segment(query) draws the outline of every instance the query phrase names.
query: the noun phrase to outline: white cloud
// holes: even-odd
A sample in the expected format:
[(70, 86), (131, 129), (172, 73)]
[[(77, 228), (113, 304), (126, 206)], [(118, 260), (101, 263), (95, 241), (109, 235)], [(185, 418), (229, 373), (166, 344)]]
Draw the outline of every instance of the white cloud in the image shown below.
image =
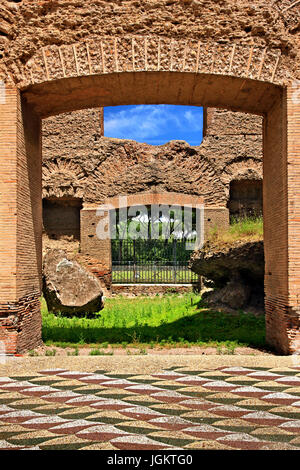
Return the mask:
[(203, 127), (203, 122), (202, 113), (200, 116), (199, 110), (194, 110), (190, 109), (184, 112), (184, 117), (186, 122), (186, 126), (188, 124), (191, 128), (191, 130), (196, 131), (202, 131)]
[(169, 136), (172, 135), (172, 139), (188, 140), (184, 135), (192, 137), (194, 142), (197, 135), (191, 136), (191, 133), (199, 133), (199, 139), (201, 141), (202, 121), (202, 111), (200, 108), (186, 109), (187, 107), (162, 105), (140, 105), (131, 107), (119, 109), (110, 108), (105, 110), (105, 122), (104, 126), (105, 136), (125, 139), (126, 138), (155, 144), (170, 140)]

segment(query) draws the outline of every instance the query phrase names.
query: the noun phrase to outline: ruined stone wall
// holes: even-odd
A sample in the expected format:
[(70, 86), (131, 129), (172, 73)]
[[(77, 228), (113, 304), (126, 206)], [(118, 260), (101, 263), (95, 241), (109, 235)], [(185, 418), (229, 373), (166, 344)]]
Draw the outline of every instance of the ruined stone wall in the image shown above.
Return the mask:
[(172, 141), (164, 145), (154, 146), (133, 141), (101, 137), (99, 110), (86, 110), (48, 118), (43, 121), (43, 198), (73, 196), (82, 199), (85, 204), (102, 203), (107, 199), (122, 194), (133, 194), (152, 191), (184, 193), (203, 197), (205, 206), (226, 207), (229, 199), (229, 184), (232, 180), (251, 179), (258, 180), (262, 178), (262, 117), (209, 109), (207, 119), (208, 124), (205, 138), (200, 146), (191, 146), (183, 141)]
[(244, 179), (242, 180), (235, 180), (230, 183), (230, 195), (229, 202), (228, 206), (231, 217), (258, 216), (262, 215), (263, 211), (263, 187), (261, 180), (250, 180)]
[[(0, 8), (1, 53), (0, 60), (0, 74), (6, 77), (13, 76), (13, 80), (24, 82), (24, 68), (37, 51), (41, 51), (43, 47), (95, 40), (101, 36), (116, 37), (139, 35), (143, 36), (156, 35), (162, 38), (187, 39), (209, 43), (214, 42), (231, 46), (234, 42), (281, 50), (283, 57), (283, 69), (296, 70), (295, 56), (299, 54), (294, 41), (299, 38), (299, 6), (292, 0), (273, 1), (267, 0), (218, 0), (147, 0), (143, 1), (129, 0), (95, 0), (91, 2), (83, 2), (79, 0), (2, 0)], [(210, 57), (214, 55), (213, 47), (205, 52)]]
[(75, 198), (56, 198), (52, 199), (43, 199), (43, 225), (45, 233), (50, 237), (48, 238), (56, 239), (63, 238), (69, 241), (80, 240), (80, 212), (82, 205), (81, 199)]
[[(202, 150), (213, 163), (224, 189), (226, 200), (226, 205), (229, 209), (232, 215), (244, 215), (251, 214), (251, 209), (259, 215), (262, 211), (262, 157), (263, 153), (262, 140), (262, 118), (249, 114), (216, 109), (207, 109), (207, 125), (206, 136), (201, 146)], [(239, 191), (231, 191), (238, 186)]]

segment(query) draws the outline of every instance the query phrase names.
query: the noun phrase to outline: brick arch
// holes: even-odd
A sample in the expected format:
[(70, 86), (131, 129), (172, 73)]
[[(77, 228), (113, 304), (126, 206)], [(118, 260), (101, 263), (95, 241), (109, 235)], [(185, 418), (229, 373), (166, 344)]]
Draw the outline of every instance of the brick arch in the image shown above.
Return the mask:
[(85, 42), (63, 47), (62, 61), (59, 47), (54, 46), (40, 50), (24, 68), (15, 63), (20, 79), (5, 86), (5, 99), (0, 102), (0, 147), (1, 161), (0, 184), (1, 189), (0, 224), (3, 234), (0, 238), (0, 249), (4, 261), (0, 264), (1, 338), (5, 339), (12, 352), (30, 349), (40, 342), (40, 315), (38, 307), (41, 273), (41, 165), (40, 118), (87, 107), (125, 104), (188, 104), (223, 108), (264, 115), (264, 208), (266, 269), (265, 276), (267, 342), (285, 354), (294, 351), (300, 338), (299, 295), (300, 251), (297, 243), (300, 238), (300, 207), (297, 196), (300, 184), (300, 166), (298, 157), (300, 137), (300, 100), (278, 51), (270, 50), (256, 46), (217, 44), (211, 49), (212, 43), (204, 45), (195, 41), (185, 42), (152, 37), (148, 38), (130, 38), (104, 39), (94, 43), (99, 58), (93, 56), (91, 43), (87, 49)]
[[(101, 201), (108, 196), (112, 197), (123, 193), (130, 194), (142, 193), (147, 191), (184, 193), (196, 196), (203, 196), (207, 205), (213, 205), (226, 206), (226, 197), (224, 189), (224, 184), (220, 181), (219, 172), (213, 160), (201, 152), (201, 146), (194, 150), (186, 144), (170, 143), (157, 147), (153, 153), (150, 145), (144, 144), (136, 146), (134, 141), (125, 141), (121, 145), (122, 151), (109, 151), (94, 169), (90, 184), (97, 190), (88, 201), (92, 202), (96, 200)], [(147, 155), (141, 159), (139, 153), (144, 151), (144, 147)], [(176, 154), (171, 159), (170, 154), (175, 150)], [(55, 183), (54, 176), (51, 180)], [(186, 151), (189, 148), (191, 152)]]
[(248, 179), (257, 180), (262, 180), (263, 176), (262, 167), (262, 163), (260, 160), (253, 158), (237, 158), (230, 162), (226, 167), (220, 177), (221, 180), (224, 185), (224, 189), (227, 200), (229, 196), (229, 185), (231, 181), (238, 180)]
[[(284, 60), (279, 49), (269, 49), (256, 44), (249, 45), (241, 43), (225, 44), (187, 40), (169, 39), (157, 37), (132, 36), (130, 37), (105, 37), (92, 41), (88, 40), (68, 45), (56, 46), (46, 46), (40, 50), (23, 65), (19, 65), (18, 73), (12, 77), (28, 103), (32, 105), (37, 113), (43, 117), (90, 107), (126, 104), (192, 104), (210, 107), (220, 107), (261, 114), (268, 111), (271, 102), (275, 99), (280, 87), (286, 79)], [(251, 94), (252, 100), (246, 99)]]
[[(127, 55), (131, 55), (135, 59), (137, 46), (131, 44), (131, 37), (139, 38), (138, 32), (148, 39), (150, 52), (152, 47), (152, 39), (159, 35), (163, 46), (173, 37), (180, 38), (182, 55), (191, 42), (196, 50), (199, 37), (209, 49), (208, 53), (212, 53), (210, 45), (219, 40), (216, 46), (222, 48), (225, 43), (229, 48), (244, 42), (255, 46), (274, 45), (281, 48), (286, 56), (286, 62), (294, 60), (292, 47), (297, 31), (299, 4), (292, 0), (273, 1), (261, 0), (255, 8), (250, 0), (237, 0), (224, 8), (223, 4), (210, 0), (203, 2), (188, 0), (179, 0), (170, 5), (168, 1), (156, 2), (149, 0), (139, 3), (132, 1), (112, 3), (108, 0), (97, 2), (91, 6), (84, 4), (78, 0), (58, 2), (38, 1), (23, 0), (20, 5), (5, 1), (1, 7), (1, 32), (4, 37), (4, 44), (0, 41), (1, 51), (5, 51), (3, 64), (18, 82), (24, 80), (23, 72), (24, 64), (30, 56), (50, 44), (60, 45), (64, 43), (71, 45), (76, 41), (91, 43), (102, 40), (105, 55), (113, 54), (115, 37), (118, 42), (125, 38), (129, 41), (123, 42)], [(176, 45), (170, 44), (170, 55), (176, 55)], [(122, 57), (122, 47), (117, 44), (116, 50)], [(108, 52), (105, 47), (107, 43), (108, 39)], [(289, 62), (290, 67), (294, 66)]]
[(22, 90), (32, 85), (64, 78), (80, 77), (91, 75), (125, 72), (149, 72), (160, 71), (202, 73), (226, 75), (237, 77), (249, 78), (273, 83), (282, 84), (283, 80), (281, 67), (285, 65), (280, 50), (264, 47), (260, 44), (235, 43), (205, 42), (187, 39), (164, 38), (153, 36), (107, 37), (101, 37), (92, 41), (88, 39), (72, 44), (46, 46), (33, 55), (20, 69), (18, 85)]
[(148, 191), (150, 192), (145, 192), (126, 195), (126, 200), (119, 196), (106, 199), (103, 204), (111, 207), (117, 209), (124, 207), (143, 205), (145, 206), (154, 205), (177, 205), (184, 206), (195, 207), (204, 203), (203, 197), (183, 193), (173, 192), (160, 192)]
[(43, 195), (42, 193), (43, 198), (47, 198), (55, 196), (62, 197), (68, 196), (71, 197), (77, 197), (81, 198), (83, 194), (84, 175), (79, 165), (72, 162), (72, 159), (67, 162), (44, 162), (43, 167)]

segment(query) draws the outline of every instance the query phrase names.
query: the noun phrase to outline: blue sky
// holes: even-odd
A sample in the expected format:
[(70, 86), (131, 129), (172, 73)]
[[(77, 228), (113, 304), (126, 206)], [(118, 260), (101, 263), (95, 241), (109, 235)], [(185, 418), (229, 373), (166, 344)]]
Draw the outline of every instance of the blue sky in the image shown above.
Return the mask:
[(132, 106), (126, 106), (104, 107), (104, 136), (110, 137), (135, 140), (139, 142), (145, 142), (152, 145), (160, 145), (172, 140), (184, 140), (193, 146), (198, 145), (202, 142), (203, 126), (203, 108), (194, 106), (156, 105), (136, 105)]

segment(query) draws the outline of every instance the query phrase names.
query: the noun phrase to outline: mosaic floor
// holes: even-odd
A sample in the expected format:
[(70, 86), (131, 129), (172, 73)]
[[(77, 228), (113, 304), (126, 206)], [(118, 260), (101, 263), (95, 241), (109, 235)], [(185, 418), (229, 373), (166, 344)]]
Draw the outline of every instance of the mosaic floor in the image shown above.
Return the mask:
[(87, 372), (59, 369), (42, 370), (30, 376), (0, 377), (0, 449), (35, 449), (48, 450), (105, 449), (110, 450), (227, 449), (271, 449), (300, 450), (300, 367), (263, 368), (227, 367), (205, 370), (190, 370), (186, 367), (174, 367), (152, 375), (116, 374), (101, 370)]

